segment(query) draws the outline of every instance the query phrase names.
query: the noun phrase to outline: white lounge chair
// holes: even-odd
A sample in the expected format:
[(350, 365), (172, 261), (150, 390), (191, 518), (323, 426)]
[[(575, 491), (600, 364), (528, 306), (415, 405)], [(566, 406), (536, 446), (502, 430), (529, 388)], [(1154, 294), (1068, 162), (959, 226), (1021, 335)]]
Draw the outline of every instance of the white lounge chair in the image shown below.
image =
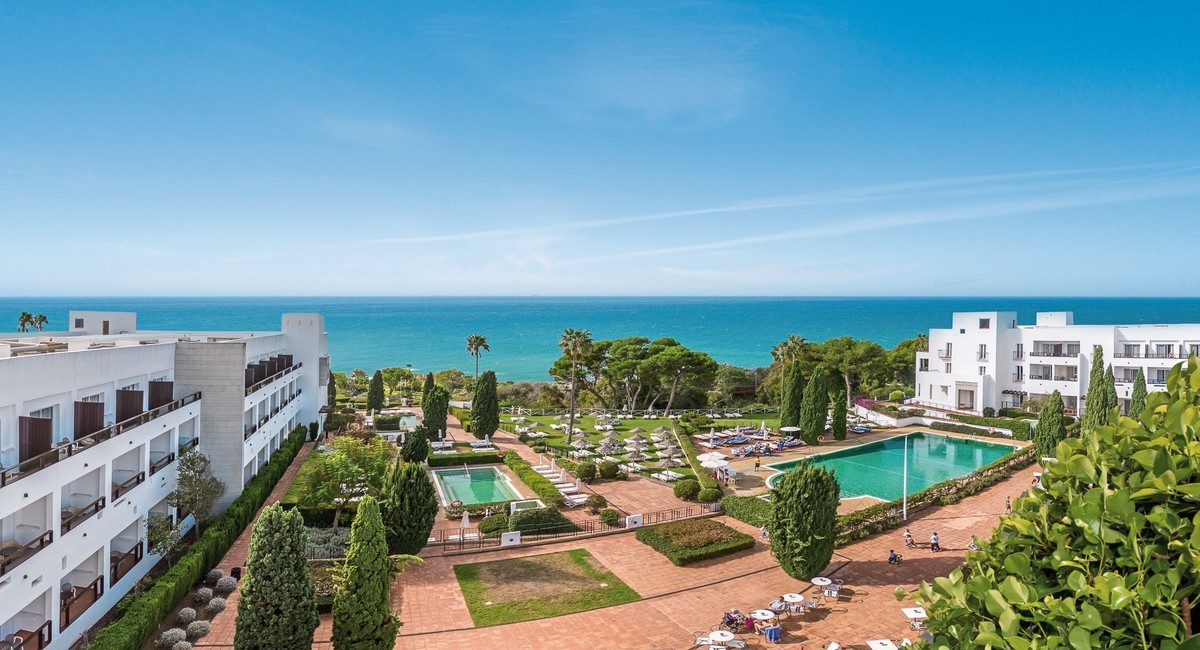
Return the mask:
[(564, 504), (569, 508), (573, 508), (585, 503), (587, 499), (587, 496), (582, 494), (564, 495)]

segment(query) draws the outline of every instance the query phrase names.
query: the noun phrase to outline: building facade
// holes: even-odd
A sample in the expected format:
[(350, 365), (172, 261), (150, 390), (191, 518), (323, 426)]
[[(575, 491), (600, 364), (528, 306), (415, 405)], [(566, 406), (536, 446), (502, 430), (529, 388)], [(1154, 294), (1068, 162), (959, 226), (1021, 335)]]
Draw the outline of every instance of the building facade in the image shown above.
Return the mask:
[(191, 527), (193, 518), (170, 507), (166, 498), (175, 487), (178, 456), (194, 447), (208, 455), (228, 490), (217, 508), (224, 508), (262, 467), (294, 426), (320, 420), (328, 377), (328, 353), (322, 317), (315, 314), (284, 314), (279, 332), (148, 332), (137, 330), (135, 313), (71, 312), (67, 332), (0, 335), (0, 638), (23, 648), (67, 648), (95, 623), (158, 561), (146, 546), (146, 520), (151, 513), (163, 514), (181, 528)]
[(1144, 371), (1148, 391), (1164, 390), (1168, 371), (1191, 354), (1200, 354), (1200, 324), (1132, 325), (1074, 325), (1072, 312), (1038, 312), (1035, 325), (1018, 325), (1015, 312), (954, 312), (950, 329), (930, 329), (928, 350), (916, 354), (916, 403), (947, 410), (981, 414), (985, 408), (1019, 407), (1028, 399), (1059, 391), (1070, 414), (1079, 414), (1084, 410), (1095, 345), (1103, 350), (1103, 364), (1112, 366), (1122, 413), (1126, 409), (1138, 370)]

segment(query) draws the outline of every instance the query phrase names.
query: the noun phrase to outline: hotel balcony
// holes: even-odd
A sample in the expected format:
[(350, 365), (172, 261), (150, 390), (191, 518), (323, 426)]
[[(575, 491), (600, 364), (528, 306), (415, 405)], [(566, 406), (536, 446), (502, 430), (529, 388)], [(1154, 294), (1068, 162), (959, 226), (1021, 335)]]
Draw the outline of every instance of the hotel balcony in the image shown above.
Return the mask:
[(9, 644), (7, 648), (14, 650), (43, 650), (49, 647), (52, 639), (52, 622), (48, 614), (48, 592), (44, 592), (41, 596), (36, 598), (13, 617), (0, 626), (0, 638)]
[(137, 565), (143, 559), (145, 552), (145, 543), (140, 537), (141, 521), (135, 521), (123, 531), (110, 541), (109, 570), (109, 585), (115, 585)]
[(1028, 354), (1032, 357), (1043, 357), (1070, 358), (1079, 356), (1080, 352), (1079, 347), (1067, 348), (1057, 347), (1055, 348), (1044, 348), (1031, 350)]
[(982, 353), (977, 353), (976, 357), (977, 361), (986, 362), (988, 359), (988, 353), (984, 352)]
[(938, 349), (937, 353), (940, 359), (950, 359), (952, 356), (952, 349)]
[(66, 629), (103, 596), (105, 589), (105, 575), (99, 571), (100, 559), (102, 551), (98, 551), (70, 571), (60, 584), (59, 632)]
[(112, 466), (112, 484), (111, 497), (114, 502), (120, 499), (146, 480), (147, 474), (141, 465), (142, 459), (142, 447), (133, 449), (114, 460)]
[(1013, 373), (1012, 378), (1013, 383), (1023, 383), (1025, 379), (1024, 375), (1020, 373)]
[(256, 422), (244, 425), (244, 440), (248, 440), (252, 435), (269, 422), (271, 418), (275, 416), (296, 399), (302, 393), (301, 389), (297, 389), (294, 393), (290, 394), (282, 403), (272, 408), (267, 415), (262, 417)]
[(110, 426), (55, 446), (51, 439), (53, 429), (50, 420), (24, 417), (20, 418), (23, 431), (27, 433), (20, 448), (20, 460), (17, 465), (0, 469), (0, 487), (4, 487), (51, 465), (88, 449), (194, 402), (200, 399), (202, 395), (198, 392), (183, 398), (141, 413)]
[(1025, 354), (1023, 350), (1014, 350), (1012, 356), (1013, 360), (1022, 360), (1025, 358)]
[(0, 521), (0, 576), (7, 575), (11, 570), (32, 557), (54, 541), (54, 533), (49, 522), (50, 494), (24, 507)]
[(107, 498), (101, 489), (103, 477), (103, 468), (98, 468), (62, 487), (61, 502), (61, 535), (65, 535), (79, 525), (105, 508), (107, 504)]
[(151, 440), (150, 445), (149, 457), (150, 461), (150, 469), (149, 474), (151, 476), (164, 469), (174, 462), (177, 456), (176, 451), (173, 447), (171, 432), (167, 431)]
[(293, 363), (293, 355), (278, 355), (267, 360), (248, 365), (245, 370), (245, 395), (249, 396), (255, 392), (290, 373), (301, 368), (303, 363)]

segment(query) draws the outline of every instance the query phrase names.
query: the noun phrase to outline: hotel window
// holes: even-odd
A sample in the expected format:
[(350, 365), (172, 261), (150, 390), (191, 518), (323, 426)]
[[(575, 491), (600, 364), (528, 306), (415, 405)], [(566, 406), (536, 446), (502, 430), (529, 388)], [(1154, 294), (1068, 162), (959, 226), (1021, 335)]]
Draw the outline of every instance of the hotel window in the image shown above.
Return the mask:
[(1158, 344), (1155, 346), (1156, 350), (1156, 356), (1159, 358), (1169, 358), (1172, 356), (1173, 346), (1168, 344)]
[(126, 390), (135, 391), (140, 390), (140, 384), (136, 382), (122, 387), (121, 386), (121, 390)]
[(98, 393), (100, 394), (96, 394), (83, 397), (80, 401), (84, 402), (88, 402), (99, 403), (103, 402), (103, 393)]
[(74, 329), (84, 329), (84, 319), (80, 318), (76, 318), (74, 321)]
[(1189, 355), (1195, 355), (1200, 356), (1200, 344), (1189, 344)]
[(948, 374), (952, 373), (952, 364), (950, 363), (946, 363), (945, 366), (945, 372)]
[(988, 358), (987, 349), (987, 344), (980, 344), (978, 351), (978, 360), (985, 360)]
[(929, 371), (929, 360), (924, 358), (918, 360), (918, 367), (919, 371)]
[(979, 321), (979, 329), (990, 329), (990, 318), (980, 318)]
[(979, 366), (979, 375), (981, 376), (985, 376), (986, 374), (986, 366)]

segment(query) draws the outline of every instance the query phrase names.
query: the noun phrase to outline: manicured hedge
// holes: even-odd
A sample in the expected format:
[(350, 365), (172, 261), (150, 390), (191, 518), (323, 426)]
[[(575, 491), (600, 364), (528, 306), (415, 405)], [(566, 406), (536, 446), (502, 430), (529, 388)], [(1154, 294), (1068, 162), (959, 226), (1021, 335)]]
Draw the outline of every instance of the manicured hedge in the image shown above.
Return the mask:
[(302, 446), (307, 436), (307, 429), (301, 425), (292, 432), (266, 467), (246, 485), (242, 492), (225, 511), (207, 524), (198, 540), (191, 544), (181, 558), (146, 591), (127, 595), (117, 606), (121, 616), (102, 630), (88, 649), (93, 650), (139, 650), (156, 631), (159, 624), (190, 591), (221, 559), (253, 519)]
[(472, 431), (471, 426), (471, 410), (459, 407), (449, 406), (448, 409), (449, 414), (458, 419), (464, 431), (469, 433)]
[(1012, 437), (996, 432), (990, 432), (985, 429), (973, 426), (962, 424), (957, 424), (935, 421), (928, 426), (931, 428), (937, 430), (984, 437), (990, 437), (1010, 439)]
[(667, 557), (673, 564), (680, 566), (732, 553), (753, 547), (755, 542), (753, 537), (712, 519), (700, 518), (692, 518), (639, 528), (635, 534), (636, 538)]
[(504, 452), (471, 452), (467, 453), (447, 454), (431, 454), (427, 459), (428, 467), (447, 467), (467, 465), (492, 464), (503, 462), (502, 456)]
[(1013, 438), (1020, 440), (1030, 440), (1031, 436), (1031, 427), (1028, 421), (1022, 420), (999, 418), (992, 418), (955, 414), (950, 414), (950, 417), (965, 423), (986, 427), (994, 427), (1007, 429), (1013, 432)]
[[(689, 462), (690, 466), (696, 473), (696, 479), (702, 488), (715, 488), (720, 492), (720, 486), (717, 480), (715, 479), (701, 467), (697, 457), (700, 453), (694, 443), (689, 436), (684, 435), (676, 436), (679, 439), (681, 448), (684, 452)], [(719, 497), (713, 501), (719, 500)]]
[(513, 501), (499, 501), (497, 502), (489, 502), (469, 504), (462, 506), (448, 506), (444, 509), (448, 520), (456, 520), (461, 519), (465, 511), (473, 516), (480, 516), (484, 515), (490, 506), (493, 513), (509, 513), (509, 504)]
[(508, 517), (509, 531), (519, 531), (525, 534), (538, 535), (578, 531), (578, 527), (562, 513), (553, 507), (518, 510)]
[(533, 470), (532, 466), (516, 453), (510, 453), (505, 456), (504, 463), (516, 473), (519, 478), (533, 491), (537, 494), (546, 505), (552, 507), (560, 507), (564, 500), (562, 493), (545, 477)]
[(771, 503), (756, 496), (739, 496), (731, 495), (723, 498), (721, 504), (725, 514), (750, 525), (760, 527), (767, 524), (773, 508)]

